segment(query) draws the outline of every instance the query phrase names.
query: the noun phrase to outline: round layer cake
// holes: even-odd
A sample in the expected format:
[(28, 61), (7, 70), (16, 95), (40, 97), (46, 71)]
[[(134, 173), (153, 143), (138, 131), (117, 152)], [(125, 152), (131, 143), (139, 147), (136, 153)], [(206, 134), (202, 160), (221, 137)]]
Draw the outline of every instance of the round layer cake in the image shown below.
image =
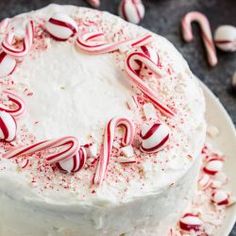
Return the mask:
[(105, 12), (71, 6), (51, 5), (45, 8), (2, 21), (0, 26), (2, 47), (0, 67), (1, 78), (0, 109), (0, 213), (0, 236), (32, 235), (36, 236), (47, 235), (85, 236), (106, 235), (112, 236), (127, 235), (165, 235), (190, 202), (195, 190), (201, 162), (199, 156), (205, 140), (205, 122), (204, 118), (205, 104), (202, 92), (186, 62), (173, 45), (164, 38), (137, 26), (128, 23), (117, 17)]

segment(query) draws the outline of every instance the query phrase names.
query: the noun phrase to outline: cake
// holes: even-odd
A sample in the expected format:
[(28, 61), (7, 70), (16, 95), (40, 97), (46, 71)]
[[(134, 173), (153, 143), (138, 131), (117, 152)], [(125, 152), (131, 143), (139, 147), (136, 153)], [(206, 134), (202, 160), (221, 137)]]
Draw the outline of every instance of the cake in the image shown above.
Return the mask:
[(126, 22), (119, 18), (106, 12), (71, 6), (61, 6), (53, 4), (39, 10), (26, 13), (2, 21), (0, 27), (2, 46), (0, 69), (1, 78), (0, 107), (0, 213), (0, 236), (35, 235), (92, 236), (99, 235), (119, 236), (138, 235), (167, 235), (168, 230), (175, 224), (190, 202), (195, 192), (201, 163), (200, 154), (205, 142), (206, 127), (204, 115), (205, 109), (205, 102), (200, 86), (182, 56), (168, 40), (145, 29)]

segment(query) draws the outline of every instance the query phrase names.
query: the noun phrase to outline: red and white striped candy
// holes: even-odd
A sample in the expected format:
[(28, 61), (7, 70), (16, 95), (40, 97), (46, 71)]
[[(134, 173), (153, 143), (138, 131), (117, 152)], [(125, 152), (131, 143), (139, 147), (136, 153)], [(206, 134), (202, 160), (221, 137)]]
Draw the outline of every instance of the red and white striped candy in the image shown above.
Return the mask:
[(87, 0), (88, 3), (93, 7), (98, 8), (100, 5), (100, 0)]
[(7, 18), (3, 19), (0, 23), (0, 33), (2, 34), (6, 32), (9, 24), (10, 20), (9, 18)]
[[(149, 46), (144, 45), (140, 47), (138, 51), (144, 54), (145, 55), (158, 66), (160, 65), (160, 59), (158, 53), (154, 49)], [(139, 75), (143, 66), (142, 62), (140, 61), (133, 61), (133, 62), (132, 66), (134, 70), (135, 70), (138, 75)]]
[(223, 167), (223, 163), (224, 161), (223, 159), (219, 157), (220, 158), (215, 157), (217, 158), (213, 158), (206, 162), (205, 166), (203, 168), (204, 172), (210, 175), (214, 175), (220, 171), (221, 171)]
[(119, 15), (124, 19), (127, 21), (131, 22), (135, 24), (141, 23), (139, 22), (144, 18), (145, 12), (145, 8), (141, 0), (122, 0), (119, 7)]
[(0, 54), (0, 77), (4, 77), (10, 75), (14, 70), (16, 66), (16, 62), (15, 58), (12, 58), (14, 57), (7, 55), (3, 50)]
[(187, 213), (180, 219), (179, 224), (181, 230), (189, 232), (192, 231), (198, 231), (200, 230), (202, 225), (203, 225), (203, 223), (198, 216), (199, 215), (196, 215), (191, 213)]
[(208, 61), (211, 66), (215, 66), (218, 62), (215, 46), (213, 39), (211, 30), (209, 22), (206, 16), (199, 12), (197, 12), (193, 11), (186, 14), (182, 20), (182, 29), (183, 37), (186, 42), (190, 42), (193, 40), (193, 36), (191, 24), (192, 22), (196, 22), (200, 25), (202, 36), (203, 41), (207, 52)]
[(169, 140), (170, 132), (168, 126), (164, 124), (158, 123), (154, 123), (150, 124), (144, 124), (141, 131), (141, 148), (140, 146), (141, 151), (145, 152), (146, 153), (154, 153), (163, 149), (168, 142)]
[(230, 194), (223, 190), (217, 190), (213, 191), (213, 192), (211, 196), (211, 199), (214, 204), (221, 206), (224, 206), (222, 205), (226, 206), (231, 204), (230, 198)]
[(13, 104), (8, 107), (4, 106), (0, 106), (0, 111), (5, 111), (9, 113), (15, 118), (17, 119), (23, 115), (25, 111), (25, 104), (23, 100), (17, 95), (13, 92), (9, 90), (6, 90), (2, 92), (7, 95), (9, 102), (11, 102), (11, 104)]
[(224, 51), (227, 51), (232, 52), (236, 51), (236, 27), (229, 25), (223, 25), (219, 27), (218, 27), (215, 33), (214, 38), (215, 43), (218, 48)]
[(14, 118), (8, 113), (4, 111), (0, 111), (0, 140), (1, 140), (5, 141), (10, 142), (14, 140), (16, 136), (17, 126)]
[(135, 128), (133, 122), (127, 118), (118, 117), (110, 120), (107, 125), (105, 131), (104, 137), (104, 141), (101, 150), (99, 160), (97, 166), (96, 172), (94, 178), (94, 184), (101, 184), (104, 179), (111, 155), (113, 143), (115, 136), (115, 134), (116, 128), (122, 126), (125, 130), (124, 137), (122, 141), (122, 146), (127, 146), (132, 144), (135, 132)]
[(47, 23), (45, 24), (45, 28), (50, 35), (55, 39), (61, 41), (65, 41), (76, 34), (78, 30), (78, 27), (75, 21), (70, 17), (69, 16), (62, 13), (57, 13), (49, 19)]
[(77, 172), (81, 170), (84, 166), (86, 162), (87, 156), (87, 154), (85, 148), (81, 147), (72, 157), (58, 162), (57, 165), (60, 170), (70, 173), (73, 172)]
[(201, 174), (198, 180), (198, 184), (201, 189), (204, 190), (211, 186), (212, 181), (211, 180), (209, 176), (210, 175), (204, 174), (206, 173), (201, 173)]
[(53, 164), (66, 159), (71, 158), (75, 155), (79, 148), (79, 144), (78, 140), (74, 137), (68, 136), (69, 137), (58, 138), (60, 139), (42, 141), (26, 147), (21, 147), (13, 149), (4, 154), (3, 157), (9, 159), (25, 155), (29, 155), (33, 154), (37, 152), (49, 150), (56, 149), (52, 154), (46, 156), (45, 159), (49, 164)]
[(76, 43), (77, 47), (81, 50), (87, 53), (94, 54), (102, 54), (112, 52), (118, 50), (122, 47), (126, 46), (132, 48), (141, 46), (147, 44), (152, 38), (153, 37), (149, 34), (144, 35), (131, 40), (124, 40), (119, 42), (115, 42), (111, 43), (106, 41), (104, 35), (105, 37), (104, 33), (100, 32), (96, 32), (90, 33), (86, 32), (88, 33), (83, 33), (78, 35)]
[(32, 20), (26, 25), (26, 26), (24, 39), (23, 37), (22, 42), (22, 43), (21, 47), (16, 47), (14, 44), (15, 35), (14, 32), (10, 32), (4, 39), (2, 43), (2, 49), (5, 53), (14, 57), (22, 57), (26, 55), (30, 50), (33, 43), (34, 35), (34, 24)]
[(159, 96), (158, 98), (157, 92), (147, 86), (140, 76), (136, 73), (135, 68), (133, 68), (134, 63), (138, 63), (136, 62), (139, 61), (146, 66), (156, 74), (160, 76), (163, 76), (163, 72), (156, 64), (156, 62), (152, 61), (147, 55), (141, 52), (134, 52), (129, 54), (126, 60), (125, 67), (127, 73), (132, 82), (146, 95), (155, 106), (158, 109), (164, 114), (169, 117), (170, 117), (174, 116), (174, 112), (166, 105), (162, 102), (161, 102)]

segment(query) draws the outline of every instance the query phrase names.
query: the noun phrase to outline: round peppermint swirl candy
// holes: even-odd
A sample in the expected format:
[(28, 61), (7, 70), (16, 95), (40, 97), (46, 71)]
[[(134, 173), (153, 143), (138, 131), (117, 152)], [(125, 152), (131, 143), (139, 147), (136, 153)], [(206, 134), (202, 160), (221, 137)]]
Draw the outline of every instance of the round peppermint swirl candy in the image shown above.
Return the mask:
[(4, 52), (2, 51), (0, 54), (0, 77), (4, 77), (10, 75), (14, 70), (16, 66), (16, 62), (15, 58), (12, 57), (8, 55)]
[(70, 173), (77, 172), (81, 170), (84, 166), (86, 162), (87, 156), (87, 155), (86, 151), (84, 147), (80, 147), (79, 149), (71, 158), (65, 159), (56, 163), (58, 168), (63, 171)]
[(140, 146), (141, 151), (145, 152), (146, 153), (154, 153), (159, 151), (164, 148), (167, 143), (168, 143), (169, 137), (169, 132), (170, 134), (169, 128), (167, 125), (156, 122), (157, 123), (145, 124), (144, 124), (141, 130), (141, 148)]
[(77, 24), (76, 23), (72, 18), (67, 15), (61, 13), (57, 13), (49, 19), (45, 26), (46, 29), (49, 34), (55, 39), (61, 41), (65, 41), (76, 34), (78, 30)]
[(144, 17), (145, 13), (145, 9), (143, 4), (141, 0), (122, 0), (119, 7), (119, 15), (127, 21), (132, 22), (130, 23), (138, 24)]
[(215, 45), (220, 49), (224, 51), (232, 52), (236, 51), (236, 27), (229, 25), (222, 25), (217, 28), (214, 37)]
[(15, 119), (9, 113), (4, 111), (0, 111), (0, 140), (7, 141), (5, 142), (10, 142), (14, 140), (16, 136), (17, 127)]

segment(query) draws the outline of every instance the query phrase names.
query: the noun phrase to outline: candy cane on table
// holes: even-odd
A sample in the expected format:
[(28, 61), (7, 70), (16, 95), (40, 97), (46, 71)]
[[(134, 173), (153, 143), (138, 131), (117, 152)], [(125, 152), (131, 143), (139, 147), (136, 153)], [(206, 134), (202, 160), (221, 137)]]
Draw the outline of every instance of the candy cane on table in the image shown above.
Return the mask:
[(137, 86), (151, 101), (162, 113), (169, 117), (174, 116), (174, 112), (168, 107), (163, 103), (162, 103), (157, 95), (157, 92), (148, 87), (145, 83), (138, 75), (133, 67), (135, 61), (140, 61), (150, 69), (156, 74), (160, 76), (164, 75), (160, 68), (156, 65), (156, 63), (151, 60), (148, 56), (141, 52), (134, 52), (129, 54), (126, 60), (125, 67), (126, 71), (130, 78)]
[(0, 104), (0, 111), (4, 111), (9, 113), (10, 114), (15, 118), (19, 118), (24, 114), (25, 110), (25, 104), (23, 100), (17, 95), (13, 92), (9, 90), (4, 90), (3, 93), (4, 95), (5, 93), (10, 102), (14, 104), (17, 107), (15, 108), (10, 108), (5, 106), (1, 106)]
[(105, 177), (106, 172), (107, 168), (111, 155), (113, 143), (115, 136), (115, 131), (117, 127), (123, 126), (125, 129), (124, 137), (122, 141), (122, 146), (126, 146), (130, 145), (133, 141), (135, 130), (135, 128), (133, 122), (129, 119), (127, 118), (118, 117), (111, 119), (108, 123), (105, 129), (104, 140), (104, 142), (101, 149), (100, 156), (98, 162), (96, 171), (93, 182), (98, 185), (101, 184)]
[(135, 39), (128, 40), (124, 40), (117, 42), (110, 43), (105, 40), (104, 39), (104, 33), (100, 32), (95, 32), (91, 33), (86, 33), (80, 34), (77, 38), (76, 43), (79, 49), (85, 52), (92, 54), (102, 54), (112, 52), (120, 49), (120, 47), (124, 46), (128, 46), (132, 48), (135, 47), (141, 46), (147, 44), (152, 39), (152, 35), (148, 34), (138, 37)]
[(100, 5), (100, 0), (87, 0), (88, 3), (92, 6), (96, 8), (98, 8)]
[(183, 17), (182, 22), (182, 27), (183, 37), (186, 42), (190, 42), (193, 40), (193, 36), (191, 24), (193, 21), (197, 22), (200, 26), (202, 34), (202, 38), (207, 52), (208, 61), (211, 66), (215, 66), (217, 64), (218, 60), (217, 58), (215, 46), (211, 31), (209, 22), (206, 16), (199, 12), (194, 11), (188, 13)]
[(66, 149), (58, 151), (55, 153), (46, 156), (45, 159), (49, 164), (57, 163), (57, 162), (73, 157), (78, 150), (79, 148), (79, 142), (76, 137), (69, 136), (53, 140), (49, 140), (41, 141), (32, 145), (29, 146), (16, 148), (11, 150), (4, 154), (3, 155), (4, 158), (9, 159), (25, 155), (29, 155), (45, 150), (54, 149), (59, 147), (68, 146)]
[(34, 33), (34, 24), (32, 20), (31, 19), (27, 25), (26, 24), (25, 35), (23, 39), (22, 46), (18, 48), (14, 46), (13, 45), (15, 35), (14, 32), (10, 32), (4, 39), (2, 43), (2, 50), (9, 55), (16, 57), (21, 57), (26, 55), (29, 51), (33, 43)]

